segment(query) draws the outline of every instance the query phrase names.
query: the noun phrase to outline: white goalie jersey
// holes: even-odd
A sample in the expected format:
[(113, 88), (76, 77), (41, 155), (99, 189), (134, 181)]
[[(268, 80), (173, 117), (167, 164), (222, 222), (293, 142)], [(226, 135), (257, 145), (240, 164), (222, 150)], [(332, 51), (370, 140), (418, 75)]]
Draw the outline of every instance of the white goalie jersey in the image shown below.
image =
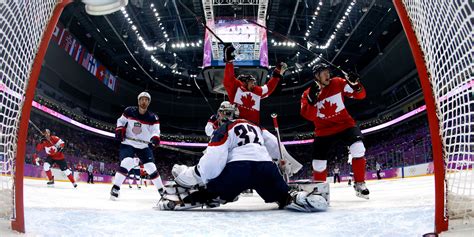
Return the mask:
[(206, 154), (201, 158), (197, 168), (200, 174), (201, 179), (205, 183), (212, 179), (217, 177), (222, 171), (227, 163), (238, 161), (272, 161), (272, 157), (276, 159), (280, 157), (277, 140), (275, 136), (266, 130), (244, 119), (238, 119), (227, 123), (219, 127), (213, 134), (208, 146)]

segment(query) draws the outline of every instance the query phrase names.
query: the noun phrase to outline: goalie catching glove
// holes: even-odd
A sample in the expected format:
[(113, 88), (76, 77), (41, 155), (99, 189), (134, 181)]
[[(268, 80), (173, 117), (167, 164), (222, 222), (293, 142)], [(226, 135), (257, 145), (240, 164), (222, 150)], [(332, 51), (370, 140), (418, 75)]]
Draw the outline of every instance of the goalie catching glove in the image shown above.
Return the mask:
[(185, 165), (181, 165), (175, 164), (172, 168), (172, 174), (175, 179), (175, 182), (179, 185), (186, 188), (189, 188), (197, 186), (204, 186), (204, 184), (197, 169), (197, 166), (193, 166), (189, 167)]

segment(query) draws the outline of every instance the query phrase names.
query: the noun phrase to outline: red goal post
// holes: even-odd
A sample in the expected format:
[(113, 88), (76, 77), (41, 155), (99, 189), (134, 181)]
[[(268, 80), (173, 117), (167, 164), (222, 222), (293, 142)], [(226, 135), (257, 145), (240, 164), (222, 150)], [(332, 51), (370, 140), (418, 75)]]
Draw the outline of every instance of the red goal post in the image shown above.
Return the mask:
[(435, 169), (435, 232), (439, 233), (448, 230), (452, 230), (465, 227), (470, 228), (474, 227), (474, 169), (474, 116), (473, 111), (474, 107), (473, 48), (472, 35), (473, 7), (469, 0), (456, 0), (450, 1), (436, 0), (432, 1), (422, 0), (393, 0), (396, 9), (407, 37), (417, 68), (425, 100), (432, 142), (433, 158)]
[(1, 217), (11, 219), (12, 229), (21, 232), (25, 232), (23, 197), (23, 176), (28, 125), (32, 103), (40, 70), (50, 39), (64, 7), (73, 0), (11, 1), (0, 1), (0, 33), (2, 39), (0, 45), (1, 50), (0, 59), (0, 74), (2, 78), (0, 85), (2, 110), (0, 111), (1, 125), (1, 136), (0, 183), (0, 203), (5, 204), (0, 207)]

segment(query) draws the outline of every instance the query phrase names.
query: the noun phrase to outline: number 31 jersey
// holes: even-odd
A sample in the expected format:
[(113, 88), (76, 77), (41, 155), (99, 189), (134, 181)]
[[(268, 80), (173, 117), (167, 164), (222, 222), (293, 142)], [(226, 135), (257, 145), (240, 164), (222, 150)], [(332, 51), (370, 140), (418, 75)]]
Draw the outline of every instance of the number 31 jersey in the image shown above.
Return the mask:
[(219, 127), (213, 134), (206, 153), (201, 159), (197, 167), (204, 182), (206, 183), (211, 179), (217, 177), (228, 162), (243, 161), (271, 162), (272, 158), (276, 159), (280, 158), (279, 153), (278, 143), (275, 136), (266, 130), (261, 128), (257, 125), (244, 119), (238, 119), (227, 123)]

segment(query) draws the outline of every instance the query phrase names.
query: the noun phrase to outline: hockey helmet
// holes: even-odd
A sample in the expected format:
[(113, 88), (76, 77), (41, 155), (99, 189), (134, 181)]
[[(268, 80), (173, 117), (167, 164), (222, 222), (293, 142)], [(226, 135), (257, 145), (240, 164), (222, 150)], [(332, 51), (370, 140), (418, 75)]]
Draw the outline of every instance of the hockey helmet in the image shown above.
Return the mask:
[(325, 70), (329, 70), (330, 68), (330, 66), (324, 63), (321, 63), (314, 65), (312, 69), (313, 75), (316, 75)]
[(232, 104), (228, 101), (223, 101), (220, 105), (218, 112), (222, 117), (221, 117), (221, 121), (225, 122), (230, 120), (235, 119), (239, 117), (239, 110), (236, 105)]
[(237, 79), (245, 83), (249, 81), (256, 81), (256, 79), (253, 75), (249, 74), (242, 74), (238, 76)]
[(139, 94), (137, 98), (138, 100), (142, 97), (146, 97), (147, 98), (151, 101), (151, 95), (147, 92), (143, 91), (145, 92), (142, 92)]

